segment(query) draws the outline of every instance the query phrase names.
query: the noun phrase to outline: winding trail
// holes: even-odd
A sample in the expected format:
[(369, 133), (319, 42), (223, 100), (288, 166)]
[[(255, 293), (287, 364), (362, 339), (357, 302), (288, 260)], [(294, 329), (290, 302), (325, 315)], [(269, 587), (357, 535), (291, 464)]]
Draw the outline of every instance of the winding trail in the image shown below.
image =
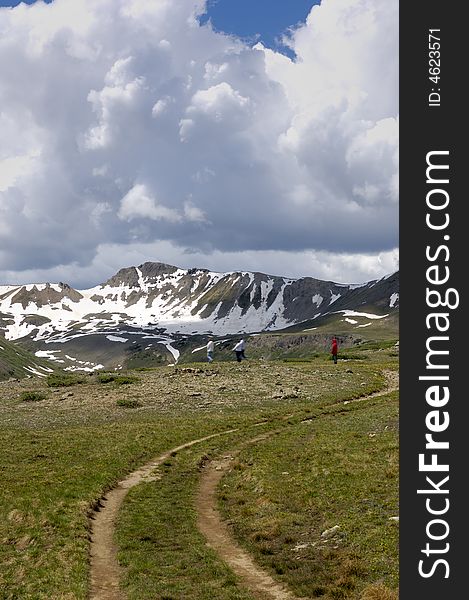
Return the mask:
[[(228, 471), (235, 456), (247, 445), (261, 441), (273, 435), (277, 431), (271, 431), (244, 442), (233, 451), (224, 455), (221, 459), (207, 463), (204, 468), (195, 502), (198, 515), (198, 527), (206, 538), (208, 543), (241, 579), (243, 584), (248, 588), (257, 600), (302, 600), (276, 582), (269, 574), (256, 565), (251, 557), (232, 538), (217, 509), (216, 488), (224, 473)], [(210, 439), (238, 431), (240, 429), (231, 429), (193, 440), (171, 449), (131, 473), (121, 481), (100, 500), (91, 518), (90, 573), (90, 600), (125, 600), (125, 596), (119, 587), (121, 572), (117, 558), (117, 548), (114, 540), (115, 522), (122, 503), (129, 489), (144, 481), (156, 481), (158, 476), (152, 475), (152, 471), (170, 457), (173, 453)], [(341, 401), (336, 404), (345, 404), (356, 402), (386, 394), (399, 388), (398, 372), (384, 371), (388, 384), (385, 389), (350, 401)]]
[(208, 543), (241, 579), (244, 586), (259, 600), (302, 600), (286, 589), (276, 581), (265, 571), (258, 566), (247, 552), (242, 549), (233, 539), (226, 525), (218, 511), (216, 494), (217, 486), (223, 475), (230, 470), (231, 462), (244, 446), (265, 440), (276, 432), (273, 431), (245, 442), (240, 448), (218, 460), (212, 461), (205, 466), (196, 499), (196, 507), (198, 514), (198, 528), (206, 538)]
[(90, 600), (124, 600), (125, 596), (119, 589), (119, 584), (121, 571), (117, 558), (117, 549), (114, 539), (115, 522), (121, 505), (126, 495), (130, 489), (143, 481), (151, 481), (157, 478), (152, 475), (152, 471), (170, 457), (172, 453), (179, 451), (201, 442), (237, 431), (237, 429), (231, 429), (191, 441), (171, 449), (127, 476), (122, 480), (99, 501), (98, 505), (91, 518), (90, 574)]

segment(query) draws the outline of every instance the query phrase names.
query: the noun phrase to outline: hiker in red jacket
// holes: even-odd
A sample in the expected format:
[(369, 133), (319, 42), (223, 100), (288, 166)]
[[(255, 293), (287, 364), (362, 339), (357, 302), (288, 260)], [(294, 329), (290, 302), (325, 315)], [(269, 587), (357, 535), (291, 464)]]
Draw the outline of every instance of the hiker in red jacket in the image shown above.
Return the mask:
[(333, 336), (332, 341), (331, 351), (334, 363), (335, 364), (337, 364), (337, 360), (338, 344), (336, 337), (334, 337)]

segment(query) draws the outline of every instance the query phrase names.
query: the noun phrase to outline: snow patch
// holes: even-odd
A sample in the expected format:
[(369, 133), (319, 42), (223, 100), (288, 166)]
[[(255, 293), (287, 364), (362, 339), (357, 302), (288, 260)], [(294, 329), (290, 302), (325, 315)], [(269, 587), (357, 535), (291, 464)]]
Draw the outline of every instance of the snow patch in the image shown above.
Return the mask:
[(25, 370), (36, 375), (40, 377), (45, 377), (48, 375), (44, 374), (46, 373), (40, 372), (32, 367), (23, 367), (24, 369)]
[(120, 337), (113, 335), (107, 335), (106, 338), (107, 339), (110, 341), (125, 343), (129, 340), (126, 338)]
[(180, 352), (171, 345), (170, 342), (161, 342), (173, 356), (176, 364), (178, 360), (180, 355)]
[(390, 315), (389, 314), (381, 315), (377, 315), (369, 313), (365, 313), (351, 310), (344, 310), (335, 312), (340, 313), (344, 314), (344, 316), (349, 317), (365, 317), (371, 319), (381, 319), (386, 317)]
[(312, 298), (312, 302), (318, 307), (320, 306), (323, 301), (323, 297), (319, 294), (315, 294)]
[(200, 347), (193, 349), (191, 353), (194, 353), (205, 349), (206, 347), (207, 346), (204, 346)]
[(44, 351), (40, 350), (35, 352), (35, 356), (43, 358), (46, 358), (50, 360), (58, 360), (56, 359), (58, 358), (53, 355), (57, 353), (61, 353), (61, 351), (60, 350), (56, 350)]

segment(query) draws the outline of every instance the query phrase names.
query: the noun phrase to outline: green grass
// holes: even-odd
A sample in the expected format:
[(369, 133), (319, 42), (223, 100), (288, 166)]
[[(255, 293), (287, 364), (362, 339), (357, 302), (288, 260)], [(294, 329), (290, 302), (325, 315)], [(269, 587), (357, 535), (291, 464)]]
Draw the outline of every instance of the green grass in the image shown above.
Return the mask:
[(86, 380), (82, 375), (72, 374), (53, 373), (47, 376), (47, 385), (50, 387), (67, 387), (82, 383)]
[[(291, 428), (269, 440), (243, 451), (231, 473), (222, 480), (220, 489), (223, 513), (234, 526), (235, 535), (256, 558), (301, 596), (331, 598), (356, 598), (377, 582), (385, 584), (389, 590), (396, 590), (398, 583), (398, 527), (392, 517), (398, 515), (398, 406), (397, 393), (334, 410)], [(332, 530), (330, 536), (323, 533)]]
[(137, 377), (130, 375), (125, 375), (113, 373), (98, 373), (98, 381), (103, 384), (110, 383), (114, 383), (118, 385), (124, 385), (134, 383), (138, 381)]
[[(338, 360), (366, 360), (370, 358), (369, 356), (362, 353), (355, 352), (355, 353), (348, 351), (343, 351), (345, 352), (340, 352), (338, 355)], [(331, 355), (328, 360), (333, 360)]]
[(44, 392), (40, 391), (30, 390), (26, 391), (25, 391), (20, 394), (20, 401), (25, 402), (31, 402), (44, 400), (47, 396)]
[(295, 363), (302, 362), (307, 363), (311, 362), (312, 357), (313, 358), (317, 358), (321, 356), (322, 355), (318, 353), (314, 353), (310, 358), (293, 358), (291, 357), (287, 358), (283, 358), (283, 362), (288, 363)]
[[(166, 419), (158, 422), (134, 423), (127, 421), (106, 425), (22, 432), (19, 440), (15, 431), (0, 431), (2, 449), (2, 488), (0, 492), (0, 534), (3, 542), (0, 551), (0, 598), (29, 598), (40, 599), (66, 597), (81, 599), (87, 598), (89, 532), (88, 517), (91, 507), (106, 489), (110, 488), (120, 477), (157, 453), (194, 435), (205, 426), (197, 421), (196, 428)], [(208, 430), (212, 424), (206, 424)]]
[(137, 408), (141, 406), (141, 404), (137, 399), (129, 398), (120, 398), (116, 400), (116, 405), (120, 407), (129, 408)]
[[(333, 365), (326, 362), (292, 363), (250, 361), (239, 365), (235, 361), (208, 365), (200, 362), (175, 368), (140, 371), (132, 385), (102, 385), (97, 376), (79, 378), (65, 390), (42, 379), (35, 380), (35, 391), (48, 395), (44, 402), (17, 402), (23, 392), (31, 392), (31, 380), (0, 386), (0, 442), (2, 449), (2, 485), (0, 489), (0, 594), (1, 600), (61, 598), (83, 600), (88, 597), (89, 512), (104, 492), (131, 471), (173, 446), (208, 434), (236, 427), (240, 432), (177, 453), (161, 467), (162, 480), (134, 487), (126, 498), (119, 516), (120, 559), (125, 568), (123, 584), (131, 599), (160, 598), (207, 600), (246, 600), (250, 598), (224, 564), (207, 548), (196, 528), (192, 496), (199, 477), (198, 463), (204, 454), (216, 455), (265, 429), (285, 428), (283, 433), (259, 447), (259, 459), (265, 463), (265, 478), (270, 480), (268, 455), (261, 452), (277, 439), (279, 451), (291, 446), (294, 457), (307, 433), (321, 421), (330, 425), (324, 432), (324, 439), (348, 418), (360, 414), (347, 405), (338, 413), (336, 402), (361, 397), (384, 387), (383, 367), (396, 366), (396, 361), (377, 364), (371, 361)], [(380, 404), (365, 400), (357, 404), (370, 411), (369, 418), (381, 423)], [(297, 465), (296, 482), (300, 485), (301, 468), (308, 477), (315, 452)], [(393, 582), (391, 568), (377, 562), (372, 572)], [(294, 511), (308, 519), (312, 498), (306, 495), (305, 504)], [(383, 533), (389, 524), (371, 521), (373, 530)], [(286, 457), (275, 455), (273, 474)], [(259, 553), (277, 559), (280, 566), (275, 572), (281, 579), (282, 557)], [(337, 453), (329, 455), (330, 464), (341, 464)], [(372, 502), (381, 502), (378, 488), (369, 498)], [(376, 543), (377, 535), (366, 538), (371, 549)], [(354, 450), (349, 459), (361, 462), (360, 454)], [(139, 410), (122, 410), (138, 402)], [(313, 425), (300, 423), (306, 418), (314, 418)], [(246, 492), (244, 507), (252, 502)], [(330, 563), (340, 570), (340, 560)], [(251, 426), (265, 420), (262, 428)], [(387, 554), (389, 547), (376, 546)], [(356, 546), (358, 555), (367, 549)], [(336, 434), (330, 445), (337, 446)], [(135, 377), (130, 373), (116, 377)], [(297, 531), (293, 522), (291, 536)]]

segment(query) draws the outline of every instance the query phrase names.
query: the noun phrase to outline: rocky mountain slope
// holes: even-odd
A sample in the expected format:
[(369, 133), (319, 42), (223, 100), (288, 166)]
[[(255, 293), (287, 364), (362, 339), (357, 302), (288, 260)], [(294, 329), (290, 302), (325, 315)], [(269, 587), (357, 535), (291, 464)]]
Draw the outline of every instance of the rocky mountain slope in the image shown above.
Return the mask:
[[(132, 355), (137, 350), (154, 352), (156, 344), (164, 362), (169, 357), (176, 362), (180, 354), (175, 341), (192, 336), (202, 336), (210, 333), (216, 336), (229, 336), (241, 333), (257, 333), (307, 325), (326, 315), (339, 314), (352, 321), (353, 314), (360, 311), (374, 318), (385, 318), (398, 310), (398, 273), (361, 285), (346, 285), (309, 278), (294, 279), (249, 272), (216, 273), (203, 269), (184, 269), (158, 262), (148, 262), (136, 267), (123, 268), (103, 284), (86, 290), (76, 290), (63, 283), (54, 284), (48, 283), (13, 286), (0, 286), (0, 334), (8, 340), (21, 340), (35, 350), (38, 356), (59, 360), (85, 370), (118, 363), (123, 354)], [(74, 347), (75, 356), (71, 356), (64, 348)]]

